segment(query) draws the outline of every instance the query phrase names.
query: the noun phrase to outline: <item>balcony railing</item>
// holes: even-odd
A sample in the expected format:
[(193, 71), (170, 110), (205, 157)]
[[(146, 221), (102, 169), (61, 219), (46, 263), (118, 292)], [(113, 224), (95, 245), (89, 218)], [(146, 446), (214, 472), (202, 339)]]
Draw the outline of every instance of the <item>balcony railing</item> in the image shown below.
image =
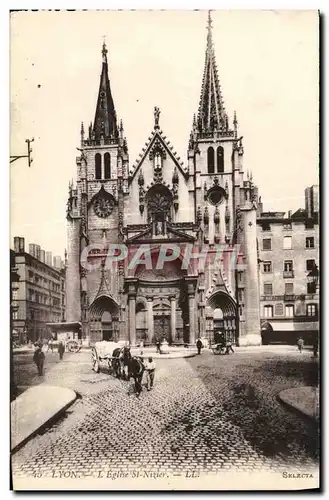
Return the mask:
[(296, 298), (297, 297), (293, 294), (284, 294), (284, 301), (294, 301)]
[(302, 300), (300, 301), (309, 300), (314, 300), (318, 301), (319, 299), (319, 295), (317, 294), (303, 294), (299, 295), (293, 294), (286, 294), (282, 295), (264, 295), (260, 296), (260, 300), (263, 301), (283, 301), (290, 300), (288, 301), (297, 300)]
[(294, 271), (292, 270), (290, 271), (283, 271), (283, 278), (293, 278), (294, 276)]

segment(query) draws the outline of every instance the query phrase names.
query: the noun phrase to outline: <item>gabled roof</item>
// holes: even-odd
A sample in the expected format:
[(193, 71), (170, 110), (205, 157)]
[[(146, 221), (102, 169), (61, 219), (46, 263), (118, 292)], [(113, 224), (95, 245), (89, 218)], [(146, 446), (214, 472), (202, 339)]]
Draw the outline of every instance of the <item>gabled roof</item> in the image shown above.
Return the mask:
[(133, 163), (130, 173), (130, 180), (133, 180), (137, 173), (141, 165), (146, 157), (150, 151), (154, 143), (157, 139), (161, 142), (165, 149), (168, 154), (174, 162), (180, 171), (182, 175), (186, 178), (188, 173), (188, 169), (184, 167), (184, 163), (178, 155), (173, 146), (164, 134), (162, 130), (156, 127), (151, 133), (151, 134), (143, 147), (138, 159)]
[(182, 231), (172, 227), (169, 222), (167, 224), (167, 233), (175, 236), (177, 238), (170, 238), (166, 237), (154, 239), (152, 238), (152, 234), (151, 223), (148, 228), (139, 233), (134, 235), (127, 239), (127, 245), (135, 242), (137, 243), (141, 241), (152, 241), (155, 243), (161, 243), (171, 241), (175, 241), (194, 242), (197, 238)]

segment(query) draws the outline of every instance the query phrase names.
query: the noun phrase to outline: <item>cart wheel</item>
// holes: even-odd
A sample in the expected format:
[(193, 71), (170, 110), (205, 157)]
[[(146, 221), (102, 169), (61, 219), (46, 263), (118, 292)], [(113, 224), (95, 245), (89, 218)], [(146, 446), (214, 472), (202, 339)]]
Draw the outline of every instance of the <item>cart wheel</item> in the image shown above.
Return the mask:
[(78, 352), (79, 348), (79, 345), (77, 341), (73, 340), (69, 342), (68, 341), (67, 348), (68, 346), (68, 351), (71, 352), (76, 352), (74, 353)]
[(99, 373), (99, 369), (100, 369), (99, 365), (99, 361), (96, 349), (93, 347), (91, 352), (92, 354), (92, 370), (96, 372), (97, 373)]

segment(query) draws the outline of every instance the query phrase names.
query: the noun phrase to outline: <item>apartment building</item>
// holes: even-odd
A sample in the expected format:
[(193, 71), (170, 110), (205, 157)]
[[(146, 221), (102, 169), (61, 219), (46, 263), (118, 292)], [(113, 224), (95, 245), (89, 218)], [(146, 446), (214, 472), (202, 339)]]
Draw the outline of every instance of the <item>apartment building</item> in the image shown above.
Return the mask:
[[(25, 252), (25, 245), (24, 238), (14, 237), (14, 245), (13, 262), (11, 265), (16, 269), (19, 279), (12, 291), (12, 327), (21, 344), (29, 340), (33, 342), (37, 340), (49, 337), (49, 332), (46, 324), (52, 322), (58, 322), (65, 321), (65, 266), (58, 269), (45, 263), (45, 258), (41, 259), (46, 253), (37, 245), (31, 246), (28, 249), (33, 251), (34, 255)], [(40, 257), (39, 260), (36, 255)]]
[[(294, 343), (299, 336), (303, 336), (306, 341), (312, 341), (317, 334), (319, 327), (319, 234), (318, 203), (313, 205), (317, 209), (309, 211), (310, 201), (308, 206), (286, 216), (284, 212), (262, 212), (257, 220), (257, 226), (259, 254), (260, 311), (262, 330), (263, 344), (270, 341)], [(310, 188), (306, 188), (305, 195), (306, 200), (310, 200)]]

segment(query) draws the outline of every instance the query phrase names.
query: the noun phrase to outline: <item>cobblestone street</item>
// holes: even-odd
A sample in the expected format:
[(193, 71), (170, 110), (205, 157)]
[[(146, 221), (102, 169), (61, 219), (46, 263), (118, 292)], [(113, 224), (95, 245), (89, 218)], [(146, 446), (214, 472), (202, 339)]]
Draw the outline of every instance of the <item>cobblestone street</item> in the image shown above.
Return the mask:
[[(215, 473), (233, 468), (243, 471), (284, 471), (293, 466), (295, 470), (313, 471), (317, 465), (318, 449), (315, 425), (282, 406), (276, 399), (280, 390), (317, 383), (317, 364), (308, 353), (283, 352), (242, 352), (229, 356), (215, 356), (207, 351), (195, 358), (163, 360), (156, 360), (157, 367), (155, 388), (150, 392), (144, 391), (138, 399), (133, 392), (132, 383), (120, 381), (108, 375), (105, 369), (99, 375), (91, 371), (90, 353), (66, 354), (63, 362), (47, 366), (42, 383), (73, 388), (81, 396), (67, 411), (64, 417), (53, 426), (34, 438), (12, 456), (14, 477), (58, 477), (64, 473), (78, 476), (98, 477), (109, 473), (141, 473), (149, 472), (169, 475)], [(20, 367), (16, 368), (16, 377), (20, 375)], [(36, 376), (31, 383), (38, 383)]]

